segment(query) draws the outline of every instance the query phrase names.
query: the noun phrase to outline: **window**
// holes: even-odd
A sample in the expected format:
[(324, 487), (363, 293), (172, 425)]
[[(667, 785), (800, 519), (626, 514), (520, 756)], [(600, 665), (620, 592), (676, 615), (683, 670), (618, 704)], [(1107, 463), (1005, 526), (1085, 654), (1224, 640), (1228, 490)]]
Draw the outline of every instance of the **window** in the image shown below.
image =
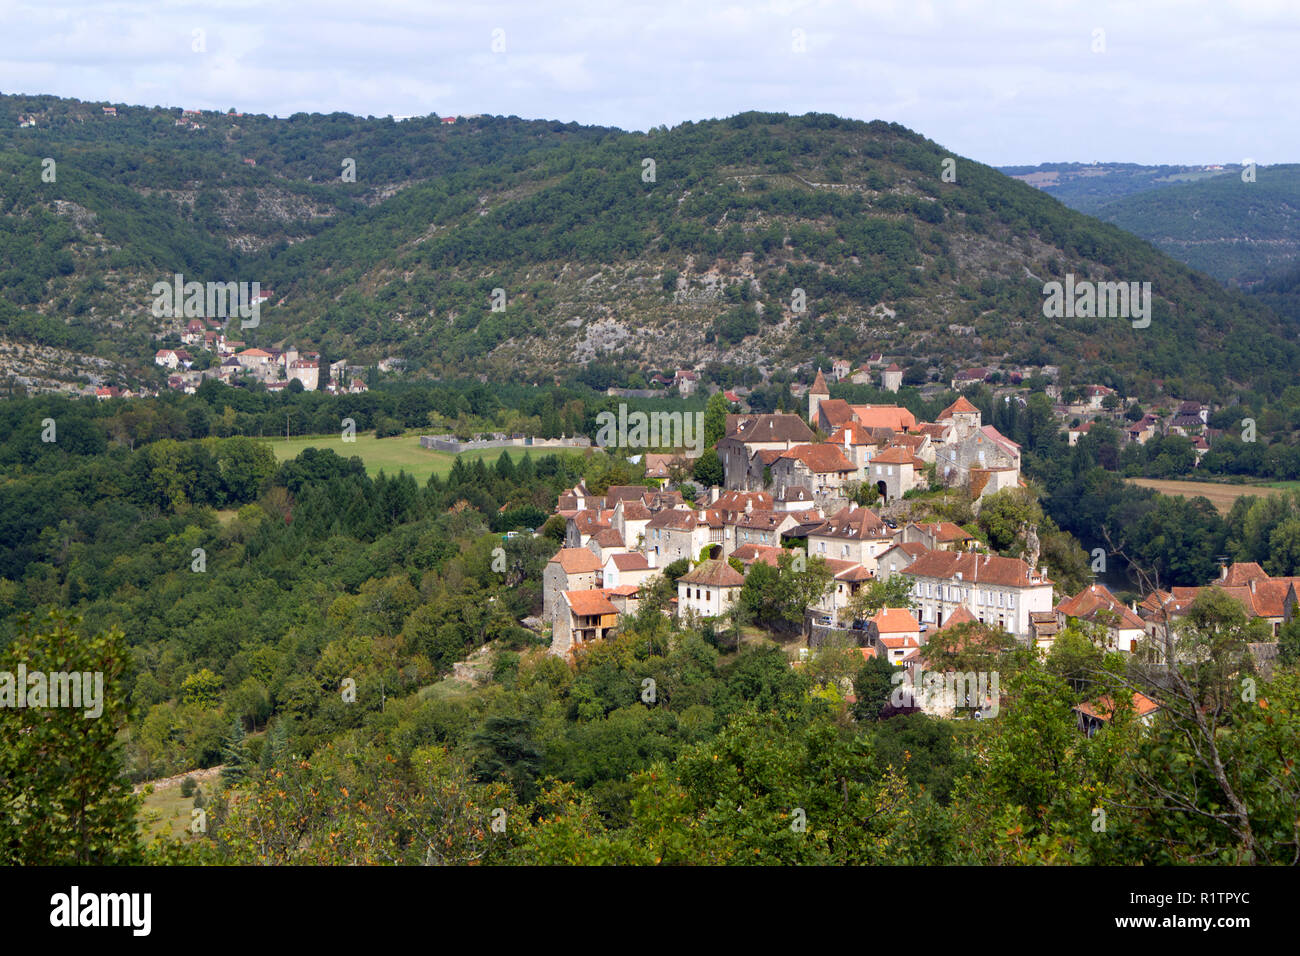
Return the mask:
[(1015, 608), (1015, 594), (1016, 593), (1012, 592), (1007, 595), (1007, 604), (1008, 608), (1013, 609)]

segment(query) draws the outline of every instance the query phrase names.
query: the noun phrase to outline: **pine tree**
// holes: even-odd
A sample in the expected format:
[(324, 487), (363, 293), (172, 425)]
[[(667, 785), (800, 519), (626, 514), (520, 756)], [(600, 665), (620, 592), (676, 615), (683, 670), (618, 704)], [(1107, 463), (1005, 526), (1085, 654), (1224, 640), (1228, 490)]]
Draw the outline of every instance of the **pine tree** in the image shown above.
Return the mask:
[(223, 745), (223, 761), (225, 765), (222, 772), (222, 783), (227, 786), (235, 786), (246, 780), (251, 764), (251, 757), (247, 746), (246, 735), (240, 719), (236, 718), (233, 722)]

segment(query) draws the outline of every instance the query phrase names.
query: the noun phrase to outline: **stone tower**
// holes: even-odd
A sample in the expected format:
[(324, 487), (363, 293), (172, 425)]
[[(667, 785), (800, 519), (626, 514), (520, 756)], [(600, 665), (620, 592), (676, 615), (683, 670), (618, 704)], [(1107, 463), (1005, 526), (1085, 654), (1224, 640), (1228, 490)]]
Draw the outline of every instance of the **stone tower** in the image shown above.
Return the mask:
[(813, 384), (808, 393), (808, 419), (811, 426), (816, 427), (818, 407), (823, 399), (829, 399), (829, 391), (822, 372), (819, 367)]

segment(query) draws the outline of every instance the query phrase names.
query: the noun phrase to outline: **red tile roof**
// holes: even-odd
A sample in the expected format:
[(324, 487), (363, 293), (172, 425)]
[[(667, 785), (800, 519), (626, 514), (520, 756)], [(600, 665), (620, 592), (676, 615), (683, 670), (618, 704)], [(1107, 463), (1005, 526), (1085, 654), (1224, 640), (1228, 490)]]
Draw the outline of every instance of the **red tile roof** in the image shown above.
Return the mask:
[(973, 585), (984, 583), (1015, 587), (1026, 587), (1051, 583), (1040, 574), (1036, 580), (1029, 580), (1029, 566), (1022, 560), (990, 555), (943, 551), (933, 551), (919, 557), (900, 573), (910, 575), (952, 580), (960, 572), (963, 581)]
[(584, 573), (598, 571), (601, 567), (601, 562), (591, 551), (585, 548), (563, 548), (547, 563), (558, 563), (566, 574)]
[(826, 443), (796, 445), (781, 454), (781, 458), (800, 460), (813, 474), (821, 474), (854, 471), (856, 466), (846, 458), (840, 446)]
[(612, 554), (609, 559), (619, 571), (626, 571), (645, 570), (649, 569), (648, 561), (644, 554), (637, 552)]
[(972, 404), (969, 400), (962, 396), (940, 413), (938, 417), (940, 421), (952, 418), (955, 413), (979, 413), (978, 408)]
[(900, 608), (883, 608), (868, 620), (876, 624), (878, 632), (882, 635), (892, 634), (919, 633), (919, 623), (915, 617), (909, 610)]
[(592, 590), (564, 591), (563, 596), (576, 616), (596, 616), (614, 614), (618, 613), (617, 609), (609, 600), (605, 593), (597, 588)]

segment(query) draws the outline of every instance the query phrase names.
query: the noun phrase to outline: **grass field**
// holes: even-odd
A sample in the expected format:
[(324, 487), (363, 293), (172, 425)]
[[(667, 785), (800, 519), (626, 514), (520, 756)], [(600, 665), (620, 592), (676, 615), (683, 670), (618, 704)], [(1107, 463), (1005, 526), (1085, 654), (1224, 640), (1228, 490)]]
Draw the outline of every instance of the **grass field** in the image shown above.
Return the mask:
[(1289, 488), (1300, 486), (1298, 482), (1278, 482), (1267, 485), (1244, 485), (1194, 481), (1141, 478), (1129, 478), (1130, 482), (1172, 496), (1194, 497), (1205, 496), (1221, 514), (1227, 514), (1236, 499), (1244, 495), (1264, 496), (1282, 493)]
[[(402, 470), (413, 476), (423, 486), (432, 474), (447, 476), (458, 455), (422, 448), (419, 443), (419, 433), (412, 433), (398, 437), (376, 439), (372, 433), (359, 433), (352, 442), (343, 442), (339, 434), (285, 439), (264, 439), (271, 445), (278, 462), (293, 459), (306, 448), (329, 449), (344, 458), (361, 456), (371, 477), (383, 471), (392, 477)], [(463, 452), (461, 457), (471, 462), (481, 458), (493, 464), (500, 456), (502, 448)], [(511, 448), (511, 457), (518, 461), (524, 450)], [(538, 449), (533, 455), (557, 453), (555, 449)]]

